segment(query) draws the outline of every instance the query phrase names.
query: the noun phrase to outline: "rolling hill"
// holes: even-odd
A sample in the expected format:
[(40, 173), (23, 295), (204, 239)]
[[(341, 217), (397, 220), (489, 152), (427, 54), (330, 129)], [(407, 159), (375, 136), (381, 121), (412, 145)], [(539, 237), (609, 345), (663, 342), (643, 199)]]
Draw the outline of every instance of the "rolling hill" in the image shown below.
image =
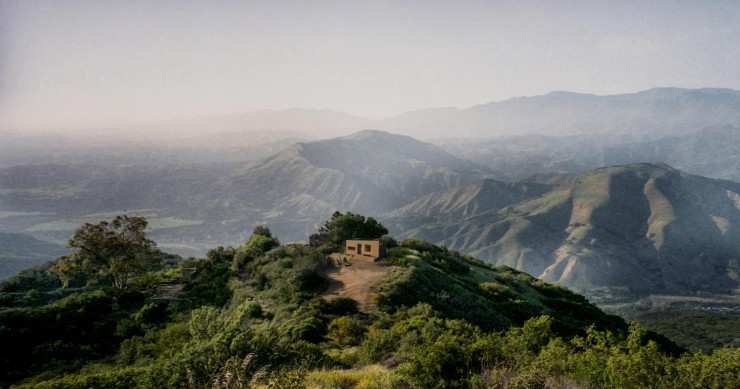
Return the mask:
[(308, 232), (316, 229), (316, 221), (327, 217), (337, 210), (349, 210), (373, 214), (393, 210), (431, 192), (462, 186), (481, 179), (486, 173), (485, 168), (453, 156), (436, 146), (407, 137), (378, 131), (367, 130), (345, 137), (307, 143), (299, 143), (269, 158), (246, 164), (233, 170), (219, 181), (212, 190), (217, 205), (229, 207), (235, 215), (255, 214), (250, 223), (267, 223), (280, 235), (295, 239), (305, 239)]

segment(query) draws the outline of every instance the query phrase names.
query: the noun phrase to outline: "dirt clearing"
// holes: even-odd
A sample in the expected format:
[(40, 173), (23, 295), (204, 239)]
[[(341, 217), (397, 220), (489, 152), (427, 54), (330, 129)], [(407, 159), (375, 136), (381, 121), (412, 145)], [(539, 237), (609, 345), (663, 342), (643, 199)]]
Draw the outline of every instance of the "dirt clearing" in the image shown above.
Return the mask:
[[(336, 267), (329, 269), (326, 274), (331, 283), (329, 288), (324, 294), (324, 298), (329, 299), (337, 297), (348, 297), (353, 299), (358, 302), (358, 308), (362, 311), (368, 311), (371, 305), (370, 297), (374, 290), (375, 286), (391, 273), (395, 267), (391, 266), (387, 266), (374, 262), (372, 258), (360, 256), (354, 256), (346, 262), (342, 261), (343, 254), (332, 254), (331, 258)], [(340, 263), (344, 263), (340, 266), (336, 265), (338, 258)]]

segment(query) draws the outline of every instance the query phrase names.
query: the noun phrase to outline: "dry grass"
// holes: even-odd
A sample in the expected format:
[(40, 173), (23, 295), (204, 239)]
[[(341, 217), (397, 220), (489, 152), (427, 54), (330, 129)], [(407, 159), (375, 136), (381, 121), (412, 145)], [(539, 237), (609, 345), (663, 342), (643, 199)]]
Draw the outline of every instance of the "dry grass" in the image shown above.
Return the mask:
[(397, 388), (402, 386), (401, 381), (395, 376), (391, 370), (379, 365), (370, 365), (360, 369), (354, 370), (318, 370), (310, 372), (306, 378), (305, 384), (307, 389), (347, 389), (351, 388), (362, 389), (372, 389)]

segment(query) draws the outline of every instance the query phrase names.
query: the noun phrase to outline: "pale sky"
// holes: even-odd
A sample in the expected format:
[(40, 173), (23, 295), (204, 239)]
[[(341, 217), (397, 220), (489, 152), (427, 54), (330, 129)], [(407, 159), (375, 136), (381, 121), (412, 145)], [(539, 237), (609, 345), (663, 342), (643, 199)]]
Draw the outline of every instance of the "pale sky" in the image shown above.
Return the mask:
[(427, 1), (278, 1), (268, 1), (0, 0), (0, 128), (85, 128), (292, 107), (327, 108), (376, 119), (415, 109), (451, 106), (463, 108), (482, 103), (561, 90), (599, 94), (627, 93), (662, 86), (689, 87), (719, 87), (740, 89), (740, 1)]

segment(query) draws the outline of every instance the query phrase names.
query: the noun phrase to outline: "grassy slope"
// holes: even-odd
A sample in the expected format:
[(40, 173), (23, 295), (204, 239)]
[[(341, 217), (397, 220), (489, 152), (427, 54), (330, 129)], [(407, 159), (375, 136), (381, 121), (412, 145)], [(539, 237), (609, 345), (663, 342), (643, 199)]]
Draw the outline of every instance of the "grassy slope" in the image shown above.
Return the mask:
[[(519, 327), (525, 320), (545, 314), (552, 316), (552, 332), (567, 339), (584, 334), (587, 326), (610, 330), (620, 338), (627, 332), (623, 319), (605, 314), (581, 296), (506, 267), (494, 267), (470, 257), (421, 241), (407, 240), (393, 250), (386, 262), (401, 268), (379, 286), (373, 300), (379, 309), (362, 314), (341, 298), (325, 302), (321, 297), (327, 283), (321, 277), (327, 264), (319, 251), (300, 245), (277, 248), (266, 253), (221, 248), (211, 251), (206, 259), (186, 261), (183, 266), (199, 268), (197, 274), (184, 288), (188, 304), (168, 303), (146, 304), (140, 299), (130, 306), (110, 304), (110, 291), (98, 290), (56, 296), (55, 285), (43, 286), (50, 294), (35, 303), (19, 293), (39, 287), (33, 277), (17, 278), (1, 283), (2, 291), (12, 291), (0, 312), (0, 326), (6, 339), (14, 339), (16, 332), (31, 329), (38, 333), (55, 321), (44, 317), (52, 314), (69, 332), (66, 337), (55, 339), (55, 331), (46, 331), (43, 339), (37, 338), (27, 360), (15, 362), (13, 371), (4, 377), (10, 383), (30, 374), (40, 374), (27, 381), (31, 386), (50, 379), (48, 387), (67, 382), (83, 383), (93, 379), (110, 384), (115, 381), (122, 387), (168, 385), (185, 380), (191, 370), (204, 384), (213, 379), (213, 365), (219, 375), (232, 363), (255, 353), (255, 366), (271, 365), (279, 376), (281, 367), (294, 368), (299, 361), (309, 367), (355, 366), (359, 363), (383, 361), (388, 353), (402, 362), (410, 363), (427, 353), (419, 348), (434, 345), (437, 330), (458, 333), (463, 341), (484, 340), (484, 333)], [(78, 328), (95, 334), (96, 344), (89, 345), (75, 336)], [(147, 283), (175, 275), (175, 269), (160, 273)], [(56, 352), (48, 362), (39, 351), (50, 347)], [(376, 340), (381, 342), (381, 354), (373, 351)], [(72, 373), (59, 381), (53, 381), (65, 372)], [(20, 320), (25, 323), (21, 329), (12, 324)], [(4, 354), (10, 362), (13, 351)], [(83, 322), (94, 326), (89, 331)]]
[(518, 326), (531, 317), (545, 314), (554, 316), (554, 330), (562, 335), (571, 335), (582, 332), (583, 328), (592, 324), (602, 329), (621, 330), (627, 329), (624, 321), (617, 317), (607, 315), (590, 303), (583, 297), (558, 286), (543, 282), (524, 273), (505, 266), (496, 267), (438, 246), (411, 240), (402, 243), (407, 248), (390, 252), (397, 257), (389, 259), (392, 264), (401, 261), (407, 264), (405, 271), (395, 273), (394, 277), (386, 280), (378, 289), (375, 300), (381, 307), (411, 306), (419, 302), (427, 303), (452, 318), (463, 318), (485, 329), (505, 329), (511, 326)]

